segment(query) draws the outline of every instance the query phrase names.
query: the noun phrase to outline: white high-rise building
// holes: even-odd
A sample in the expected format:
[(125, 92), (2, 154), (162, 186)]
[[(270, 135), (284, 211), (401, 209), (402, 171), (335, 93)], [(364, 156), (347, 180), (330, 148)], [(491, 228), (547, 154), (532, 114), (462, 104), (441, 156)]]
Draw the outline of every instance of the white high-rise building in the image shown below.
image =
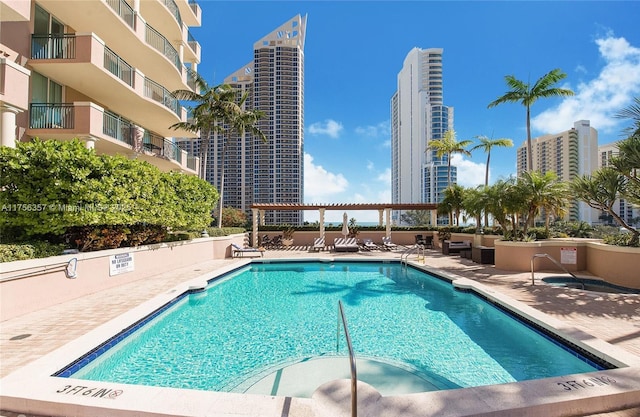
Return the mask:
[[(413, 48), (406, 57), (402, 68), (397, 77), (397, 89), (391, 100), (392, 185), (391, 183), (392, 203), (439, 203), (442, 198), (441, 193), (448, 186), (447, 169), (447, 155), (439, 159), (432, 150), (427, 151), (427, 146), (431, 140), (441, 139), (446, 131), (453, 129), (453, 108), (443, 105), (442, 49), (438, 48), (425, 49)], [(451, 180), (455, 184), (457, 176), (456, 168), (451, 166)], [(393, 212), (393, 221), (398, 225), (401, 212)], [(438, 224), (446, 224), (448, 220), (444, 218), (438, 220)]]

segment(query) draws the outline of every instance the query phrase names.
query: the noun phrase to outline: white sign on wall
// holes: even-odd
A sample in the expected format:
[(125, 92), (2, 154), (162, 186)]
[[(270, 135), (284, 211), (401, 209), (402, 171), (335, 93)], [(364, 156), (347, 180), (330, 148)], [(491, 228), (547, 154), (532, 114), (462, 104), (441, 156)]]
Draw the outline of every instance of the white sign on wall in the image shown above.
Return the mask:
[(110, 268), (109, 275), (112, 276), (128, 272), (134, 271), (134, 258), (132, 253), (123, 253), (119, 254), (110, 256)]
[(577, 264), (577, 248), (575, 247), (562, 247), (561, 250), (561, 261), (560, 259), (561, 264), (570, 264), (574, 265)]

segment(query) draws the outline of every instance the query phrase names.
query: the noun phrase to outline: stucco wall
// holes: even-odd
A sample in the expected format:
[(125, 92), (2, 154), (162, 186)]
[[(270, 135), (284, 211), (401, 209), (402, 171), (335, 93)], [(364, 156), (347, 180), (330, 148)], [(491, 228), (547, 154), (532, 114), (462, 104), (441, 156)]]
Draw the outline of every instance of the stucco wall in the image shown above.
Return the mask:
[[(125, 248), (52, 257), (41, 259), (11, 262), (1, 264), (0, 281), (0, 321), (5, 320), (106, 289), (128, 283), (170, 270), (214, 259), (222, 259), (231, 256), (230, 246), (232, 242), (243, 246), (245, 234), (224, 237), (196, 239), (191, 241), (174, 242), (133, 248)], [(110, 276), (110, 261), (114, 255), (130, 254), (133, 259), (133, 271)], [(76, 279), (68, 279), (60, 265), (74, 258), (78, 259)], [(26, 276), (33, 272), (41, 272), (36, 275)]]
[(600, 243), (590, 243), (587, 247), (587, 270), (593, 274), (615, 284), (630, 288), (635, 288), (640, 289), (640, 248), (621, 247), (602, 244)]

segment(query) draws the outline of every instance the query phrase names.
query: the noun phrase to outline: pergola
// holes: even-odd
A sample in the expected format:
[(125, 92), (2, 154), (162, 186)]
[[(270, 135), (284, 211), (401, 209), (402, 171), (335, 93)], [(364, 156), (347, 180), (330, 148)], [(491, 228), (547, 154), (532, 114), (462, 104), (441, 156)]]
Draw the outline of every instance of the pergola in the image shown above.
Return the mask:
[[(258, 225), (264, 225), (265, 211), (270, 210), (276, 211), (307, 210), (319, 210), (320, 235), (324, 236), (325, 233), (324, 220), (325, 211), (329, 210), (344, 211), (364, 211), (377, 210), (379, 213), (379, 226), (386, 224), (386, 236), (390, 238), (391, 232), (391, 227), (390, 218), (392, 210), (428, 210), (432, 212), (432, 218), (436, 218), (438, 204), (434, 203), (350, 203), (320, 204), (316, 203), (306, 204), (284, 203), (256, 203), (251, 206), (253, 219), (252, 224), (253, 229), (252, 238), (252, 243), (254, 247), (258, 245)], [(383, 224), (383, 215), (386, 220)]]

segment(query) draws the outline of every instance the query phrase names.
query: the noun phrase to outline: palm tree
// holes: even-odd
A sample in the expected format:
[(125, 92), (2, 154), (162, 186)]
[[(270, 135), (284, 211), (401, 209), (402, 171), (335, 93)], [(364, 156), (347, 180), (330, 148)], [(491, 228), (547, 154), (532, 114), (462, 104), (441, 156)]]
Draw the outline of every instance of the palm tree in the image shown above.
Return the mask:
[(537, 80), (533, 86), (529, 84), (517, 79), (512, 75), (505, 76), (505, 81), (510, 90), (500, 97), (489, 104), (488, 108), (494, 107), (500, 104), (508, 102), (518, 102), (526, 107), (527, 147), (527, 171), (532, 170), (532, 151), (530, 121), (530, 108), (539, 98), (543, 98), (561, 96), (570, 96), (574, 95), (573, 90), (554, 87), (554, 85), (566, 77), (566, 74), (559, 69), (554, 69), (549, 72)]
[(444, 197), (442, 201), (442, 205), (447, 208), (447, 211), (450, 217), (449, 223), (453, 224), (452, 220), (455, 218), (455, 224), (459, 226), (459, 218), (462, 211), (464, 207), (463, 203), (466, 190), (465, 188), (457, 184), (450, 184), (444, 191)]
[(568, 203), (567, 194), (565, 183), (558, 181), (557, 175), (553, 171), (549, 171), (543, 174), (537, 171), (530, 171), (525, 173), (519, 178), (517, 183), (526, 197), (527, 205), (523, 211), (523, 233), (526, 234), (528, 226), (535, 218), (539, 213), (541, 209), (545, 209), (545, 225), (548, 234), (548, 219), (551, 214), (561, 214)]
[(191, 110), (191, 121), (175, 123), (169, 128), (176, 129), (181, 129), (200, 134), (204, 132), (206, 136), (201, 147), (201, 153), (202, 162), (201, 177), (206, 180), (206, 170), (209, 145), (213, 133), (221, 134), (223, 139), (221, 158), (222, 163), (220, 178), (218, 227), (222, 227), (222, 216), (225, 166), (227, 143), (224, 137), (235, 131), (241, 137), (247, 130), (253, 135), (266, 142), (266, 137), (256, 125), (258, 121), (264, 114), (258, 110), (245, 110), (244, 105), (248, 96), (248, 92), (238, 98), (238, 93), (230, 85), (226, 84), (210, 87), (204, 79), (194, 71), (190, 71), (196, 83), (195, 91), (189, 90), (177, 90), (172, 93), (177, 99), (195, 103)]
[(202, 167), (200, 173), (201, 178), (206, 179), (207, 157), (211, 134), (216, 133), (222, 133), (224, 129), (221, 123), (226, 120), (227, 116), (242, 111), (235, 102), (236, 93), (230, 85), (224, 84), (211, 87), (196, 71), (189, 70), (195, 84), (194, 90), (178, 90), (171, 92), (177, 99), (192, 103), (190, 110), (190, 121), (173, 124), (170, 128), (176, 130), (180, 129), (199, 134), (207, 133), (201, 145), (200, 152)]
[[(481, 148), (487, 153), (487, 159), (485, 173), (485, 187), (489, 186), (488, 185), (489, 177), (489, 169), (491, 153), (491, 149), (495, 146), (502, 147), (512, 147), (514, 142), (510, 139), (504, 138), (495, 139), (491, 139), (485, 136), (481, 135), (476, 137), (481, 143), (471, 148), (471, 151)], [(485, 226), (488, 226), (488, 214), (489, 213), (485, 212), (484, 217), (484, 222)]]
[(489, 167), (491, 154), (491, 150), (494, 146), (503, 147), (512, 147), (514, 142), (510, 139), (504, 138), (495, 139), (491, 139), (485, 136), (480, 135), (475, 138), (479, 139), (480, 143), (469, 150), (472, 151), (481, 148), (487, 153), (487, 158), (485, 174), (485, 186), (488, 186), (489, 174)]
[(634, 103), (635, 103), (615, 114), (615, 118), (630, 119), (633, 121), (633, 124), (624, 130), (624, 133), (637, 136), (640, 135), (640, 97), (634, 97)]
[(613, 207), (620, 195), (626, 187), (628, 180), (615, 169), (606, 167), (594, 172), (591, 176), (585, 175), (574, 179), (571, 183), (571, 189), (574, 195), (579, 199), (585, 202), (591, 207), (605, 212), (609, 214), (623, 227), (631, 232), (632, 236), (630, 246), (637, 246), (640, 239), (640, 232), (627, 223), (618, 213), (616, 213)]
[(431, 140), (428, 145), (427, 149), (435, 150), (437, 158), (441, 158), (445, 155), (447, 155), (448, 168), (448, 184), (451, 185), (451, 154), (460, 153), (469, 156), (472, 154), (465, 148), (473, 142), (470, 140), (465, 140), (458, 142), (456, 139), (456, 135), (454, 130), (449, 130), (445, 132), (443, 139)]

